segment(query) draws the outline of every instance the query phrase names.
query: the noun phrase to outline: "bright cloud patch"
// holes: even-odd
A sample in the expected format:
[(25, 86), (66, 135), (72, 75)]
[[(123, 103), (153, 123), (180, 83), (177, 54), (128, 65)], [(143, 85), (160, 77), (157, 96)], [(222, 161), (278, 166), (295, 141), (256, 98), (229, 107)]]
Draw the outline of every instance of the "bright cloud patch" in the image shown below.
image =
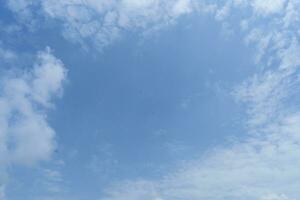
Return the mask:
[(286, 0), (263, 0), (265, 1), (258, 0), (254, 0), (252, 3), (253, 6), (256, 11), (261, 14), (265, 14), (276, 13), (281, 12), (284, 7), (284, 3), (285, 5)]
[(66, 77), (66, 70), (62, 62), (53, 56), (48, 48), (44, 51), (39, 52), (33, 68), (28, 71), (10, 74), (1, 79), (0, 114), (0, 162), (2, 166), (13, 164), (23, 164), (30, 165), (42, 160), (48, 159), (55, 147), (55, 140), (54, 142), (55, 131), (51, 128), (47, 122), (46, 110), (51, 105), (51, 99), (61, 94), (62, 90), (62, 84)]

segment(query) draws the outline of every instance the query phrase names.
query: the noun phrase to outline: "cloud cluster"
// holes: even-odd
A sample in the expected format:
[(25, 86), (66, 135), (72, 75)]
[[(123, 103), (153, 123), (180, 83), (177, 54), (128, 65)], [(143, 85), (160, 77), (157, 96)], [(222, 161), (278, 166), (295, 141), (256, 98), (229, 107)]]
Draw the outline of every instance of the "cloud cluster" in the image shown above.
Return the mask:
[[(191, 0), (106, 0), (102, 1), (92, 0), (66, 0), (62, 1), (48, 0), (37, 1), (29, 0), (8, 0), (8, 4), (9, 8), (20, 16), (25, 22), (30, 24), (39, 18), (46, 18), (59, 21), (63, 27), (63, 32), (64, 37), (73, 42), (82, 44), (85, 47), (87, 44), (95, 46), (100, 49), (118, 39), (120, 36), (128, 31), (148, 31), (158, 29), (163, 26), (174, 23), (175, 19), (185, 14), (192, 12), (195, 3)], [(40, 8), (37, 13), (36, 8)]]
[[(7, 73), (6, 76), (1, 77), (0, 115), (0, 159), (1, 173), (5, 174), (5, 166), (16, 164), (27, 165), (32, 165), (39, 161), (48, 159), (55, 147), (55, 140), (54, 142), (55, 131), (48, 125), (46, 113), (47, 109), (53, 106), (51, 100), (61, 94), (63, 83), (66, 78), (66, 70), (62, 62), (53, 56), (49, 48), (44, 51), (38, 52), (37, 57), (32, 69), (28, 70)], [(0, 188), (4, 191), (4, 186)]]

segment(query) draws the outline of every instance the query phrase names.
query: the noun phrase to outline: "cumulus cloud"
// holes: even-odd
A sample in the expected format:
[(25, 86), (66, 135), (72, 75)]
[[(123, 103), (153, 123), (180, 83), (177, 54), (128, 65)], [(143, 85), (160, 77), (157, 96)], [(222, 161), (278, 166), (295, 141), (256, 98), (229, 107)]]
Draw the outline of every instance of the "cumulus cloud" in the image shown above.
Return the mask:
[[(32, 165), (39, 161), (48, 159), (55, 147), (55, 142), (54, 140), (55, 132), (50, 126), (47, 121), (46, 110), (52, 105), (51, 100), (61, 94), (63, 83), (66, 77), (66, 70), (62, 62), (53, 56), (49, 48), (38, 53), (37, 57), (32, 69), (14, 73), (8, 73), (7, 76), (1, 77), (0, 115), (0, 162), (1, 166), (6, 166), (15, 164), (28, 165)], [(0, 172), (4, 174), (5, 167), (3, 167)]]

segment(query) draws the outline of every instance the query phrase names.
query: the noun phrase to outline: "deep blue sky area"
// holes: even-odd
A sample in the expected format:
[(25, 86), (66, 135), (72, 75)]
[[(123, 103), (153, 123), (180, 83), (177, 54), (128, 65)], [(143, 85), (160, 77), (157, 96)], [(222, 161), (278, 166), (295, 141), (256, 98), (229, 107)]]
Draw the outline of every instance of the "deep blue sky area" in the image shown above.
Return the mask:
[[(162, 32), (158, 36), (142, 39), (132, 36), (126, 40), (122, 40), (95, 56), (81, 51), (74, 56), (74, 52), (69, 50), (70, 46), (58, 44), (60, 48), (53, 47), (56, 54), (63, 55), (62, 59), (69, 68), (69, 81), (66, 87), (63, 100), (59, 100), (54, 111), (50, 116), (50, 122), (58, 133), (58, 141), (61, 141), (56, 156), (64, 156), (76, 152), (75, 156), (66, 161), (66, 168), (71, 167), (65, 174), (79, 191), (83, 197), (88, 194), (87, 198), (91, 198), (95, 195), (99, 195), (97, 188), (101, 188), (101, 181), (119, 179), (137, 178), (142, 176), (157, 177), (174, 162), (199, 156), (209, 147), (221, 143), (229, 136), (239, 135), (243, 131), (243, 125), (240, 119), (242, 114), (237, 104), (233, 103), (233, 98), (229, 93), (236, 84), (251, 73), (253, 63), (250, 55), (250, 50), (244, 47), (242, 39), (233, 37), (223, 38), (219, 27), (212, 19), (200, 20), (196, 17), (192, 17), (180, 21), (178, 25)], [(99, 167), (106, 174), (95, 175), (93, 171), (86, 168), (95, 151), (100, 160)], [(118, 164), (107, 163), (102, 166), (101, 160), (114, 159)], [(102, 152), (103, 146), (107, 146), (109, 153)], [(88, 184), (81, 185), (82, 180)], [(86, 164), (80, 165), (75, 164), (79, 162)]]

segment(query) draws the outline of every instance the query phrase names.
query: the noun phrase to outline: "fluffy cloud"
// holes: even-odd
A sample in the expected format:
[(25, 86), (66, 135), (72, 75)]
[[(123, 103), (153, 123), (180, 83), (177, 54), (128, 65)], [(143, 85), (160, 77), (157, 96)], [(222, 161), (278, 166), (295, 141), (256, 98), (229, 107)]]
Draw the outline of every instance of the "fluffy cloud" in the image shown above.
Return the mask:
[(5, 166), (16, 164), (32, 165), (39, 161), (48, 159), (55, 147), (55, 140), (54, 142), (55, 131), (51, 128), (47, 122), (46, 110), (52, 105), (51, 100), (55, 97), (60, 95), (62, 91), (62, 84), (66, 77), (66, 70), (62, 62), (53, 56), (49, 48), (38, 53), (35, 63), (32, 69), (21, 72), (11, 73), (1, 79), (0, 114), (0, 163), (2, 168), (0, 173), (4, 173)]

